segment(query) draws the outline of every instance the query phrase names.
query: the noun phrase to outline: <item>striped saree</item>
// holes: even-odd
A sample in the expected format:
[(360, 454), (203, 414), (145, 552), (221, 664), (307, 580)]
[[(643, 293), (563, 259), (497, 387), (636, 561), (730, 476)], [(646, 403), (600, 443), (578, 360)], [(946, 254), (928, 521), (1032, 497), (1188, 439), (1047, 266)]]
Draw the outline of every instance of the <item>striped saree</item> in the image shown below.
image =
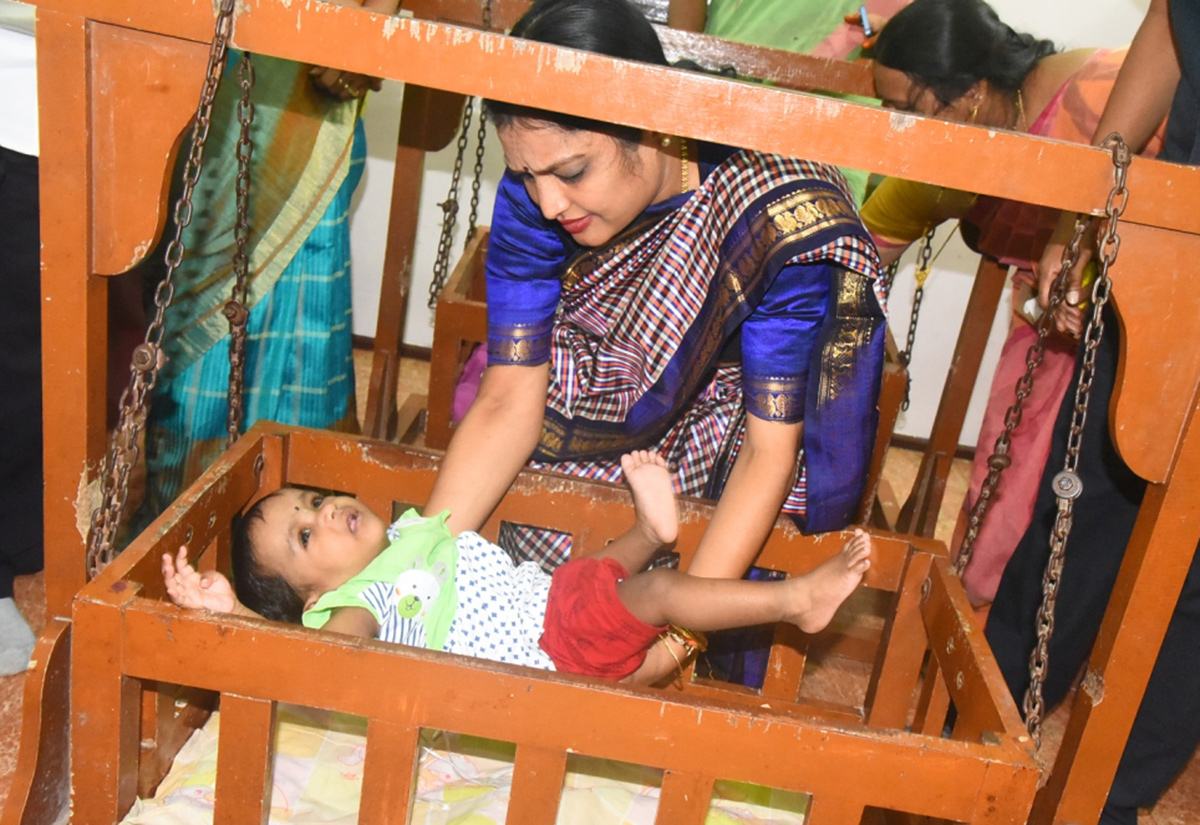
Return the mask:
[[(701, 187), (653, 207), (604, 249), (581, 249), (536, 211), (516, 178), (507, 178), (498, 197), (488, 256), (489, 364), (550, 364), (551, 378), (543, 432), (531, 466), (593, 478), (620, 480), (619, 455), (633, 448), (656, 449), (675, 470), (680, 493), (718, 499), (743, 439), (746, 413), (771, 421), (804, 422), (803, 446), (797, 461), (797, 479), (783, 510), (812, 532), (836, 529), (848, 523), (861, 496), (873, 446), (884, 341), (884, 320), (875, 253), (837, 170), (818, 164), (701, 144)], [(557, 541), (521, 553), (553, 568), (570, 550)]]

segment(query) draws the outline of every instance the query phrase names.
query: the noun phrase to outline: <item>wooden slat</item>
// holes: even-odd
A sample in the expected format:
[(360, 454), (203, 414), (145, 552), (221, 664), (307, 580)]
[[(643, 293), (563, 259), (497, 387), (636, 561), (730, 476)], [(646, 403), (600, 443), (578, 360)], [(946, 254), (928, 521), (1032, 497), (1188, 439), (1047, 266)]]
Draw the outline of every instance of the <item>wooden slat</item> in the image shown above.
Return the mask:
[(704, 825), (711, 803), (714, 781), (714, 777), (706, 775), (688, 774), (672, 771), (664, 771), (658, 807), (656, 812), (655, 825)]
[(810, 800), (810, 806), (804, 825), (858, 825), (862, 819), (865, 805), (855, 798), (853, 791), (848, 788), (839, 795), (827, 794), (814, 795)]
[(373, 719), (368, 723), (367, 744), (358, 821), (361, 825), (389, 825), (393, 823), (407, 823), (411, 815), (419, 755), (420, 728), (410, 725)]
[(220, 705), (220, 721), (215, 794), (214, 825), (246, 825), (251, 822), (263, 825), (268, 822), (271, 800), (276, 705), (274, 701), (222, 693)]
[[(951, 365), (947, 373), (940, 400), (917, 479), (903, 508), (897, 527), (898, 531), (933, 537), (941, 507), (952, 460), (958, 446), (972, 391), (975, 387), (996, 307), (1004, 292), (1008, 268), (988, 258), (981, 258), (960, 328)], [(979, 450), (991, 450), (992, 445), (980, 444)]]
[(940, 736), (945, 723), (950, 703), (949, 694), (944, 681), (944, 674), (940, 667), (937, 657), (930, 656), (912, 724), (912, 732), (933, 736)]
[(803, 633), (794, 625), (782, 623), (775, 626), (769, 658), (761, 691), (763, 697), (793, 702), (797, 701), (807, 659), (808, 642), (811, 637)]
[(123, 672), (122, 653), (122, 616), (120, 603), (133, 597), (130, 587), (114, 595), (118, 604), (79, 598), (74, 602), (71, 656), (71, 669), (74, 674), (87, 676), (71, 680), (71, 762), (77, 777), (81, 766), (86, 766), (86, 793), (75, 792), (72, 796), (72, 815), (79, 822), (119, 822), (136, 799), (140, 738), (138, 729), (141, 694), (140, 683)]
[(907, 724), (910, 705), (919, 677), (921, 664), (926, 648), (926, 635), (920, 612), (922, 587), (928, 578), (932, 557), (925, 553), (914, 552), (910, 557), (893, 610), (887, 618), (882, 642), (869, 684), (865, 702), (866, 720), (874, 728), (902, 728)]
[(506, 819), (507, 825), (555, 825), (560, 805), (567, 760), (567, 751), (518, 743), (514, 765), (510, 798)]

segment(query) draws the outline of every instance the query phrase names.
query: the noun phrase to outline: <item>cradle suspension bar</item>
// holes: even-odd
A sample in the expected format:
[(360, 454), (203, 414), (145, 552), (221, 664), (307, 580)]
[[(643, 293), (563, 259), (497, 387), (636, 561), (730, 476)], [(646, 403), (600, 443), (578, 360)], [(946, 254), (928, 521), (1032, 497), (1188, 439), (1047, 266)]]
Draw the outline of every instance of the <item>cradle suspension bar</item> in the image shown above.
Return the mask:
[(165, 251), (166, 270), (154, 293), (155, 315), (147, 329), (143, 343), (135, 349), (131, 364), (129, 384), (122, 394), (119, 406), (119, 423), (110, 441), (101, 478), (102, 492), (101, 505), (92, 511), (85, 562), (87, 578), (94, 578), (115, 556), (115, 539), (127, 501), (130, 469), (137, 463), (139, 452), (138, 439), (145, 417), (148, 395), (155, 385), (159, 370), (164, 362), (161, 345), (165, 333), (164, 317), (174, 293), (172, 278), (183, 258), (182, 233), (192, 219), (192, 194), (200, 176), (215, 96), (220, 82), (232, 28), (236, 0), (222, 0), (215, 22), (215, 29), (183, 174), (183, 190), (173, 210), (174, 234)]
[[(1095, 374), (1096, 354), (1104, 333), (1103, 310), (1110, 296), (1111, 282), (1109, 271), (1116, 258), (1120, 243), (1117, 226), (1128, 199), (1126, 178), (1132, 152), (1119, 134), (1114, 132), (1105, 137), (1101, 145), (1111, 151), (1114, 165), (1114, 185), (1105, 207), (1104, 234), (1099, 244), (1100, 260), (1091, 303), (1091, 314), (1084, 335), (1082, 366), (1076, 392), (1063, 469), (1053, 478), (1053, 487), (1059, 504), (1050, 540), (1051, 553), (1043, 577), (1043, 598), (1037, 621), (1037, 643), (1030, 657), (1030, 683), (1024, 697), (1023, 707), (1028, 731), (1039, 746), (1043, 710), (1042, 689), (1045, 672), (1048, 667), (1048, 643), (1053, 632), (1056, 598), (1067, 544), (1073, 522), (1073, 503), (1082, 491), (1082, 482), (1077, 473), (1080, 449), (1090, 398), (1090, 390)], [(1066, 264), (1058, 278), (1065, 291)]]
[(224, 306), (223, 313), (229, 322), (231, 339), (229, 353), (230, 371), (228, 388), (227, 447), (231, 446), (240, 434), (244, 416), (243, 403), (243, 388), (246, 338), (249, 311), (246, 306), (248, 291), (249, 196), (251, 161), (253, 146), (251, 132), (254, 114), (251, 92), (254, 81), (254, 71), (249, 53), (243, 51), (239, 63), (239, 77), (241, 92), (237, 115), (241, 127), (237, 149), (235, 248), (232, 267), (235, 277), (231, 298)]

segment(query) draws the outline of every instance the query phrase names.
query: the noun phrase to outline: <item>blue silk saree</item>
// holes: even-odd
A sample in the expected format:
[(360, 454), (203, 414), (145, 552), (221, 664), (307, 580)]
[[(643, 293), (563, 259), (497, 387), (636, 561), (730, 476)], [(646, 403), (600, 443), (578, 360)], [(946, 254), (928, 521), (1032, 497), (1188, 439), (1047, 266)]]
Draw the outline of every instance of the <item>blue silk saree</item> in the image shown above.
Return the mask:
[(848, 524), (862, 495), (874, 442), (885, 327), (877, 254), (837, 170), (820, 164), (700, 144), (702, 183), (696, 190), (655, 205), (604, 249), (579, 248), (557, 223), (544, 220), (515, 176), (506, 175), (497, 199), (488, 254), (489, 364), (550, 364), (550, 386), (543, 430), (532, 466), (596, 478), (619, 480), (619, 454), (637, 448), (658, 450), (676, 471), (680, 493), (718, 498), (741, 443), (747, 414), (767, 420), (804, 424), (803, 446), (797, 458), (797, 482), (783, 508), (808, 532), (828, 531)]

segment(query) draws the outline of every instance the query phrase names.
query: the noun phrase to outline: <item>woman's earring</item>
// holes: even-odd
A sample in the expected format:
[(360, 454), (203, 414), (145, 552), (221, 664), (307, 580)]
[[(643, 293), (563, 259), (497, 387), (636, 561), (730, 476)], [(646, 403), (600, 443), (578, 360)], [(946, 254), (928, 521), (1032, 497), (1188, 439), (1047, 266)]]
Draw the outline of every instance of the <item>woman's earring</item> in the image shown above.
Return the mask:
[(671, 136), (664, 135), (661, 139), (661, 145), (663, 149), (668, 149), (671, 144)]
[(980, 104), (977, 100), (973, 106), (970, 112), (969, 118), (969, 122), (974, 124), (976, 119)]

